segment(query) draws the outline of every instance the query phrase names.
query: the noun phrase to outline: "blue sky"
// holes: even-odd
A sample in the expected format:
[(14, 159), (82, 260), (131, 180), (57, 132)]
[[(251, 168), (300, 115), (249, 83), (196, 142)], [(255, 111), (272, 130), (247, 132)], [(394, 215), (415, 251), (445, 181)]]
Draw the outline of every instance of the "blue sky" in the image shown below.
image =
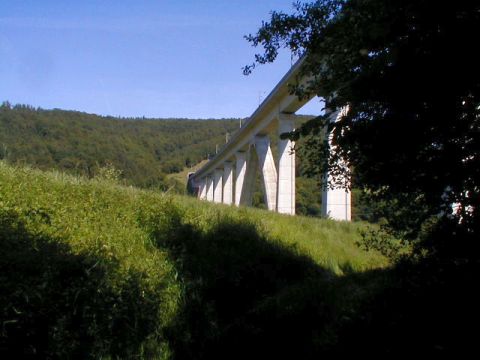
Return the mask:
[[(105, 115), (124, 116), (214, 118), (249, 116), (291, 65), (290, 55), (286, 51), (275, 63), (257, 68), (252, 75), (244, 76), (240, 68), (251, 62), (256, 51), (242, 36), (256, 31), (263, 20), (268, 20), (270, 10), (291, 11), (293, 0), (187, 0), (180, 1), (146, 0), (56, 0), (1, 0), (0, 8), (0, 101), (29, 104), (37, 107), (70, 109)], [(315, 113), (321, 109), (317, 101), (304, 108), (301, 113)]]

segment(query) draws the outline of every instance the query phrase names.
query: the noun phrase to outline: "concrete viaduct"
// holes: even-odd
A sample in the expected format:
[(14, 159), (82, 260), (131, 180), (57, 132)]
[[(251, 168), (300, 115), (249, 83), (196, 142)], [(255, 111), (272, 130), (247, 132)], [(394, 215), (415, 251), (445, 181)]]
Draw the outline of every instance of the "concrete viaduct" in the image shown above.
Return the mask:
[[(242, 205), (251, 206), (258, 170), (260, 175), (265, 202), (269, 210), (291, 215), (295, 215), (295, 154), (293, 150), (293, 141), (280, 139), (278, 135), (294, 130), (295, 118), (295, 112), (302, 108), (310, 99), (299, 100), (297, 96), (290, 94), (289, 85), (297, 83), (299, 71), (302, 65), (303, 59), (299, 59), (285, 75), (245, 123), (217, 153), (216, 155), (190, 177), (193, 186), (198, 189), (198, 197), (203, 200), (238, 206)], [(333, 219), (351, 221), (351, 193), (342, 187), (336, 189), (324, 189), (322, 193), (322, 215)], [(272, 153), (269, 134), (275, 134), (278, 138), (278, 155), (276, 160)]]

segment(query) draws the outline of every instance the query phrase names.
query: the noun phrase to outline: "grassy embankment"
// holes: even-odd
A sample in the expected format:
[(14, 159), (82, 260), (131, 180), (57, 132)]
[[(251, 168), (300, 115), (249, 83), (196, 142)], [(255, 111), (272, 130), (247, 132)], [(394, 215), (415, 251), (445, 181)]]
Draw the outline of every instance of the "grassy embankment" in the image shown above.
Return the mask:
[(256, 209), (238, 209), (199, 202), (195, 199), (124, 187), (103, 179), (88, 180), (59, 173), (12, 167), (0, 161), (0, 309), (1, 313), (0, 354), (15, 356), (126, 358), (137, 356), (144, 358), (242, 358), (255, 350), (257, 355), (306, 358), (335, 349), (341, 343), (341, 333), (357, 310), (376, 290), (376, 283), (364, 276), (388, 265), (379, 254), (362, 252), (355, 244), (364, 224), (285, 216)]

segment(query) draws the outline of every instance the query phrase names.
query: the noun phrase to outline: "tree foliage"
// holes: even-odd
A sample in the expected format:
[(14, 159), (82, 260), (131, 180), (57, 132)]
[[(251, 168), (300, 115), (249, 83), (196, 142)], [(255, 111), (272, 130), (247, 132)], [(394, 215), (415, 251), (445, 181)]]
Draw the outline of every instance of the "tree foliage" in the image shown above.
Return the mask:
[(191, 165), (199, 162), (215, 152), (215, 144), (222, 144), (225, 140), (225, 133), (238, 128), (238, 119), (209, 120), (165, 119), (112, 118), (72, 111), (35, 109), (25, 105), (11, 105), (6, 101), (0, 108), (0, 159), (5, 159), (10, 163), (31, 165), (43, 169), (56, 169), (89, 177), (109, 177), (120, 178), (128, 184), (143, 187), (169, 187), (165, 175), (178, 172)]
[(307, 123), (289, 136), (293, 139), (306, 135), (318, 134), (325, 127), (333, 134), (332, 148), (324, 141), (310, 152), (310, 158), (319, 172), (328, 170), (335, 175), (345, 174), (336, 161), (340, 158), (346, 159), (354, 175), (354, 186), (363, 188), (370, 200), (385, 203), (382, 209), (389, 220), (390, 229), (401, 231), (404, 238), (416, 238), (427, 220), (433, 217), (440, 219), (440, 223), (460, 224), (452, 234), (461, 230), (468, 236), (478, 232), (480, 195), (480, 75), (478, 68), (480, 56), (474, 45), (475, 38), (480, 32), (480, 3), (473, 1), (440, 2), (425, 0), (322, 0), (311, 3), (297, 3), (293, 14), (272, 11), (270, 21), (263, 23), (258, 32), (246, 37), (254, 46), (263, 47), (264, 51), (255, 57), (255, 63), (244, 68), (245, 73), (251, 72), (255, 65), (273, 62), (283, 47), (304, 58), (302, 76), (308, 80), (306, 84), (298, 85), (293, 89), (298, 96), (309, 94), (321, 96), (326, 100), (326, 109), (336, 111), (348, 107), (348, 113), (335, 123), (328, 122), (328, 112)]

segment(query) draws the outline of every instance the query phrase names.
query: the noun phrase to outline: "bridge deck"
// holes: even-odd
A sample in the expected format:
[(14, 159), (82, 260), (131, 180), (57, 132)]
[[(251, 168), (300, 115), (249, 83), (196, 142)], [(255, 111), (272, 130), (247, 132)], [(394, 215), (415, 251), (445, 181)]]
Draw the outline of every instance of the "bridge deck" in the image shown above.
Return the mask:
[(215, 170), (215, 168), (220, 166), (226, 161), (234, 157), (235, 153), (245, 147), (254, 136), (270, 132), (273, 120), (277, 117), (279, 113), (292, 114), (298, 110), (310, 100), (309, 98), (300, 101), (296, 95), (290, 95), (289, 86), (298, 83), (298, 74), (304, 60), (303, 57), (296, 62), (254, 112), (249, 118), (247, 122), (233, 135), (229, 142), (219, 149), (219, 152), (211, 160), (195, 173), (194, 178), (198, 179)]

